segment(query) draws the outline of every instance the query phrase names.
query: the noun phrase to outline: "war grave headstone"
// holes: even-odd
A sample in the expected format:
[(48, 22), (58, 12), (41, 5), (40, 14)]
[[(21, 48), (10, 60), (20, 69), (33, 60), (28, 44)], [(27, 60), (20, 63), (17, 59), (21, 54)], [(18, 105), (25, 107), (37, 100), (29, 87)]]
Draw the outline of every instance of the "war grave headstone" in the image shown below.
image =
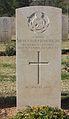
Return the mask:
[(15, 17), (0, 17), (0, 41), (10, 41), (15, 34)]
[(68, 18), (68, 40), (69, 38), (69, 16)]
[(15, 40), (16, 40), (16, 18), (15, 17), (11, 17), (11, 30), (12, 38), (10, 39)]
[(0, 41), (3, 41), (10, 40), (11, 36), (11, 25), (10, 18), (8, 17), (0, 17)]
[(62, 40), (68, 40), (68, 16), (66, 15), (62, 15)]
[(23, 107), (28, 106), (43, 106), (47, 105), (55, 107), (61, 107), (61, 88), (60, 84), (61, 74), (61, 48), (62, 30), (62, 10), (58, 8), (46, 6), (29, 6), (31, 7), (26, 7), (17, 9), (16, 12), (16, 45), (17, 54), (16, 59), (16, 63), (17, 87), (17, 109), (23, 109)]

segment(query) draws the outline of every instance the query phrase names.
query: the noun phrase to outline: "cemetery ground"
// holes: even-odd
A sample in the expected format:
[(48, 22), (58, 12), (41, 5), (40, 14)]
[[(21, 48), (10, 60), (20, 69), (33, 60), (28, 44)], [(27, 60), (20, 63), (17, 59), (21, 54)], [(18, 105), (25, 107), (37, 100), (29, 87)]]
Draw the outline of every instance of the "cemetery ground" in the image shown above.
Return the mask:
[[(6, 114), (9, 116), (7, 117), (9, 117), (15, 114), (16, 112), (16, 57), (15, 55), (13, 56), (0, 56), (0, 113), (1, 119), (2, 119), (2, 116)], [(68, 109), (69, 111), (69, 54), (64, 54), (66, 55), (62, 55), (62, 63), (61, 67), (62, 77), (61, 75), (62, 79), (61, 81), (62, 97), (62, 107), (64, 110), (68, 110), (65, 112), (69, 112)], [(6, 47), (6, 44), (4, 43), (0, 43), (0, 51), (5, 51)]]

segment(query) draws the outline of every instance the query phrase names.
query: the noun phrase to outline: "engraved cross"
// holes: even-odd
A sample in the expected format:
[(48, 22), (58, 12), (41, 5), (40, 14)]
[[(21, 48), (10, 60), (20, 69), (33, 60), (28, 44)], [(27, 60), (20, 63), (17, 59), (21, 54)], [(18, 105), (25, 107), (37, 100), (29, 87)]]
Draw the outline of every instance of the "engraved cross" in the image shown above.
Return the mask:
[(40, 65), (45, 65), (49, 63), (47, 62), (41, 62), (39, 61), (40, 57), (40, 52), (38, 50), (37, 55), (38, 53), (37, 58), (38, 59), (37, 62), (29, 62), (29, 64), (33, 65), (37, 65), (38, 67), (37, 66), (38, 70), (38, 77), (37, 84), (39, 84), (39, 81), (40, 77), (39, 76), (40, 72), (39, 68), (40, 70)]

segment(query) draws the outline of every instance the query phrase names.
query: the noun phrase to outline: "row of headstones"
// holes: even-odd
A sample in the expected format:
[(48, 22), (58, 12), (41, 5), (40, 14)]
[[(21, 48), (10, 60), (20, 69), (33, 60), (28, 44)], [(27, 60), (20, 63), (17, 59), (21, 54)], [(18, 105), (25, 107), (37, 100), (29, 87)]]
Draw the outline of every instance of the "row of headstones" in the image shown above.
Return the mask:
[[(0, 17), (0, 41), (6, 41), (7, 40), (8, 41), (13, 39), (14, 41), (16, 38), (15, 35), (16, 37), (16, 32), (15, 23), (16, 25), (15, 21), (15, 17)], [(68, 17), (65, 15), (63, 15), (62, 18), (62, 38), (63, 40), (67, 40), (68, 38)]]

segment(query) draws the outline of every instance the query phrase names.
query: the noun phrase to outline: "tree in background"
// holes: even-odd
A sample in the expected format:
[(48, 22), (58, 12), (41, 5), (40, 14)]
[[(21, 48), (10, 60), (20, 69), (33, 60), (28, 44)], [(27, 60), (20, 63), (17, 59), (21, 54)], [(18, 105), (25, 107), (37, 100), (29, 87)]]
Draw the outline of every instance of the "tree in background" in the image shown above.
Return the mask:
[(14, 16), (15, 14), (15, 9), (17, 8), (24, 7), (32, 5), (35, 6), (33, 5), (37, 6), (36, 5), (40, 6), (40, 5), (44, 6), (48, 5), (49, 6), (59, 7), (63, 9), (63, 12), (66, 12), (67, 11), (66, 6), (67, 5), (63, 4), (63, 0), (0, 0), (0, 16)]
[(0, 0), (0, 16), (14, 16), (15, 14), (15, 9), (18, 8), (22, 7), (29, 6), (32, 1), (33, 0)]
[(58, 7), (63, 9), (63, 13), (64, 13), (68, 10), (66, 10), (66, 6), (63, 2), (63, 0), (33, 0), (30, 5), (37, 6), (35, 5), (41, 6), (39, 5), (45, 6), (49, 6)]
[(0, 16), (13, 16), (15, 13), (15, 0), (0, 0)]
[(15, 0), (15, 7), (17, 8), (22, 7), (29, 6), (32, 1), (33, 0)]
[(31, 4), (31, 5), (35, 6), (33, 5), (44, 5), (42, 6), (47, 5), (51, 6), (49, 5), (54, 6), (56, 7), (61, 5), (62, 4), (62, 0), (33, 0)]

